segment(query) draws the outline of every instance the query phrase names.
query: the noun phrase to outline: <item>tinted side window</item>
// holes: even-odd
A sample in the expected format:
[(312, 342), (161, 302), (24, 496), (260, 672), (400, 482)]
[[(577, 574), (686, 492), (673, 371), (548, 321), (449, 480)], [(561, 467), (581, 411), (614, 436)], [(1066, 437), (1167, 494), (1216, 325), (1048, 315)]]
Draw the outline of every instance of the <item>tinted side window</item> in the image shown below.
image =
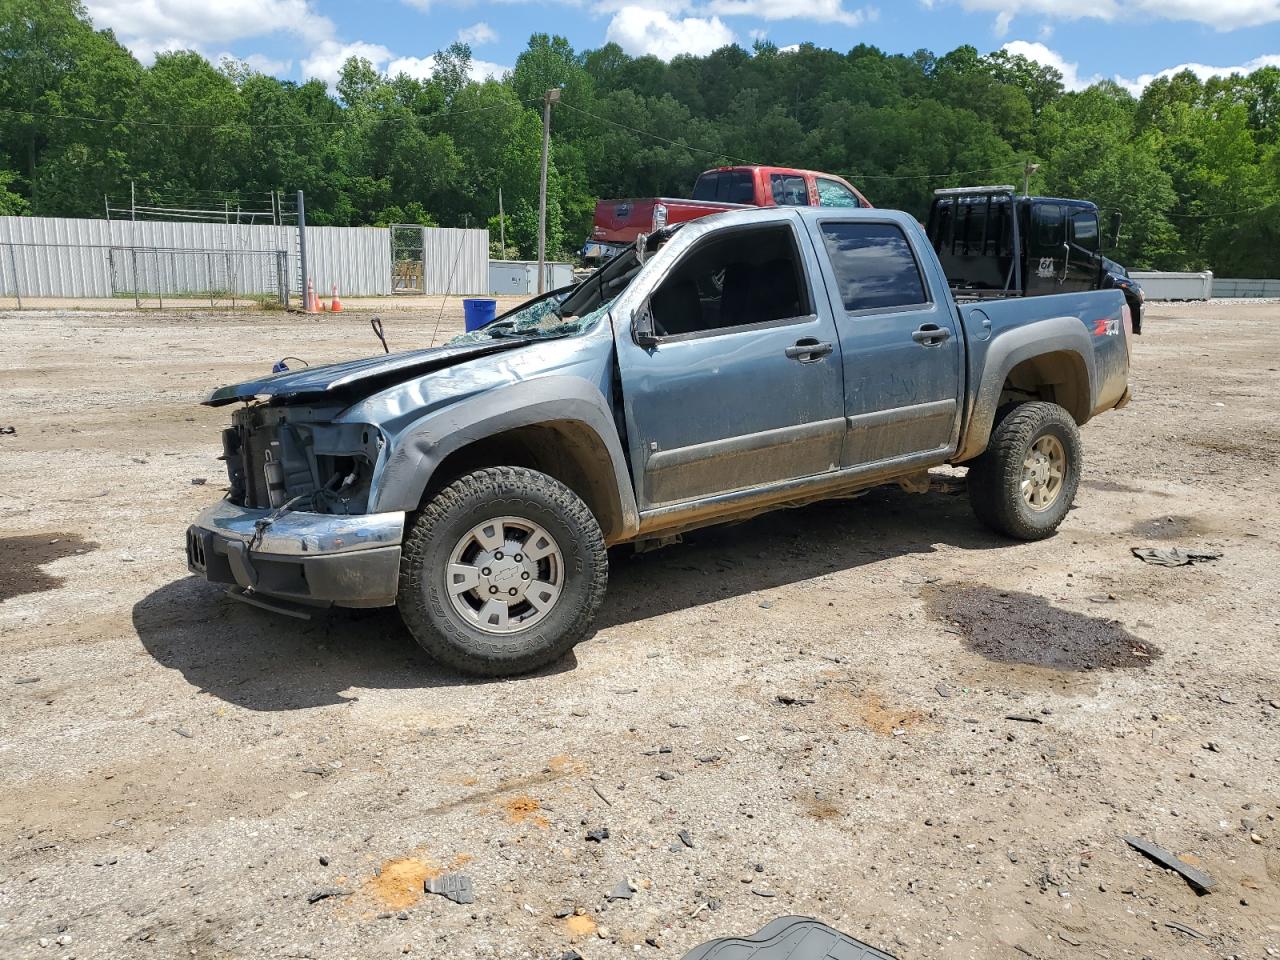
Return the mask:
[(923, 304), (928, 302), (918, 264), (901, 229), (890, 223), (822, 223), (825, 246), (832, 263), (845, 309), (849, 311)]
[(856, 195), (841, 183), (826, 178), (817, 178), (816, 185), (820, 205), (831, 207), (860, 207), (861, 205)]
[(772, 196), (775, 204), (779, 206), (807, 206), (809, 202), (807, 188), (804, 178), (799, 176), (780, 174), (774, 174), (770, 176)]
[(701, 174), (695, 183), (693, 200), (750, 204), (754, 202), (754, 188), (751, 173), (746, 171), (723, 171)]
[(1096, 252), (1098, 248), (1099, 234), (1099, 227), (1097, 214), (1089, 210), (1075, 210), (1072, 215), (1071, 224), (1073, 241), (1079, 246), (1092, 252)]
[(1064, 242), (1063, 218), (1063, 210), (1061, 206), (1056, 204), (1041, 204), (1034, 207), (1034, 217), (1036, 224), (1036, 236), (1038, 245), (1042, 247), (1059, 246)]

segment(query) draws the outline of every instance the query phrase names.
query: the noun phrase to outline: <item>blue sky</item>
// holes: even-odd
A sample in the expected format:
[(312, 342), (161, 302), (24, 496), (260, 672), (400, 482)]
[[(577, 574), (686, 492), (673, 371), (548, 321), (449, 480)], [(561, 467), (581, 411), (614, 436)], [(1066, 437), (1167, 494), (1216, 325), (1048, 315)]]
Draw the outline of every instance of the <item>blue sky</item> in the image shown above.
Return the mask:
[(244, 59), (259, 69), (293, 80), (315, 75), (331, 83), (348, 55), (363, 55), (388, 72), (430, 73), (433, 52), (460, 38), (471, 42), (478, 75), (493, 75), (511, 66), (533, 31), (564, 34), (579, 51), (614, 39), (632, 54), (653, 53), (665, 59), (681, 52), (703, 53), (734, 40), (747, 47), (761, 35), (781, 47), (808, 41), (843, 51), (862, 41), (892, 52), (910, 52), (923, 46), (941, 54), (965, 42), (987, 51), (1005, 47), (1060, 68), (1073, 88), (1099, 78), (1117, 79), (1138, 91), (1152, 76), (1190, 64), (1200, 75), (1280, 63), (1280, 0), (1085, 0), (909, 0), (869, 3), (840, 0), (476, 0), (87, 0), (86, 5), (97, 26), (108, 27), (145, 62), (159, 49), (193, 48), (216, 60), (225, 54)]

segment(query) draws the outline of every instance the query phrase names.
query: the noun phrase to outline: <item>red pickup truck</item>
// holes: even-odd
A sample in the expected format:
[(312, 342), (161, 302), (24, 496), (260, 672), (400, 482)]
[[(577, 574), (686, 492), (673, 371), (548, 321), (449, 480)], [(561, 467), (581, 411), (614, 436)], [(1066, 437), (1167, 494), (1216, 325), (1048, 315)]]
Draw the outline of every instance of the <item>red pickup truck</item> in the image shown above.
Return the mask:
[(633, 242), (640, 233), (647, 234), (666, 226), (745, 206), (801, 206), (872, 207), (871, 203), (852, 185), (836, 175), (792, 168), (764, 166), (726, 166), (702, 172), (695, 182), (692, 199), (664, 198), (602, 200), (597, 203), (592, 234), (580, 252), (586, 260), (607, 258)]

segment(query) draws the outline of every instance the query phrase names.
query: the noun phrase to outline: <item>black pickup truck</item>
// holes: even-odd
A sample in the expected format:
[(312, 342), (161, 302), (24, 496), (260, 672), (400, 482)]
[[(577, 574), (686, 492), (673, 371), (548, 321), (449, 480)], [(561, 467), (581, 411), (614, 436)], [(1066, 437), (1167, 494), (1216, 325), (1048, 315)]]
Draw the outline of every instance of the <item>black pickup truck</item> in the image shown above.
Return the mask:
[[(928, 219), (927, 235), (943, 267), (954, 295), (960, 300), (1024, 295), (1031, 296), (1113, 288), (1123, 292), (1131, 313), (1133, 333), (1141, 333), (1144, 293), (1124, 267), (1103, 255), (1098, 207), (1086, 200), (1016, 195), (1013, 185), (937, 189)], [(1109, 246), (1114, 248), (1120, 227), (1120, 215), (1116, 212), (1110, 222)]]

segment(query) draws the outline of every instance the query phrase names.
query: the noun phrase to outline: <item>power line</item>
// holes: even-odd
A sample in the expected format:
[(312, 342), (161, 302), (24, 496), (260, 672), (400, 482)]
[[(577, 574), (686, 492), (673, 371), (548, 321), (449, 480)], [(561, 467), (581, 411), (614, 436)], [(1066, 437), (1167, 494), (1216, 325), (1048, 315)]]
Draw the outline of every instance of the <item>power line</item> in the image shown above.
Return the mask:
[(560, 105), (588, 117), (668, 144), (711, 156), (720, 157), (747, 165), (756, 165), (751, 161), (730, 155), (723, 151), (716, 151), (694, 146), (683, 141), (677, 141), (666, 138), (659, 135), (593, 114), (562, 100)]
[(1233, 216), (1250, 213), (1258, 212), (1280, 206), (1280, 199), (1263, 205), (1242, 209), (1204, 214), (1191, 214), (1165, 213), (1163, 216), (1184, 219), (1209, 219)]
[(904, 175), (876, 175), (840, 174), (848, 178), (861, 181), (870, 180), (889, 180), (944, 179), (954, 177), (965, 177), (985, 173), (1017, 168), (1021, 169), (1024, 165), (1023, 160), (1001, 165), (973, 170), (934, 174)]
[[(422, 116), (417, 115), (390, 117), (346, 117), (336, 120), (309, 119), (305, 121), (285, 123), (252, 123), (240, 121), (230, 121), (214, 124), (94, 117), (75, 115), (41, 113), (28, 110), (0, 107), (0, 113), (37, 119), (106, 124), (209, 131), (240, 128), (248, 130), (303, 128), (322, 126), (345, 126), (366, 123), (405, 123), (437, 120), (507, 108), (513, 105), (509, 102), (464, 110), (449, 109), (439, 113)], [(529, 98), (515, 102), (524, 106), (541, 98)]]

